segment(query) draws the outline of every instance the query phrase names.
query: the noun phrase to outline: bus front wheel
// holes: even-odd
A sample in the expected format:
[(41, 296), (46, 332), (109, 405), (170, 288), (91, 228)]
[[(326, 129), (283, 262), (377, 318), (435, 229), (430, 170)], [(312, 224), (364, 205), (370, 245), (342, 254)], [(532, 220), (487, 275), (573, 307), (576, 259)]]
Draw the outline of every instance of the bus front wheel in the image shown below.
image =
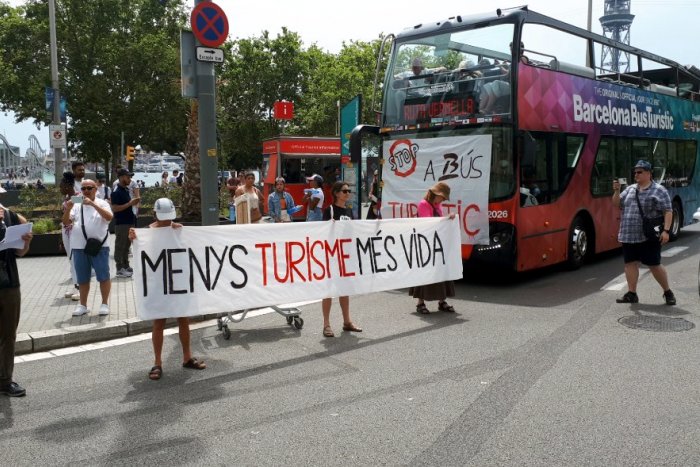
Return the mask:
[(674, 241), (676, 240), (680, 232), (683, 221), (683, 214), (681, 204), (677, 200), (673, 200), (672, 209), (673, 214), (671, 228), (669, 234), (669, 240)]
[(583, 265), (589, 250), (590, 235), (587, 229), (587, 225), (581, 217), (576, 217), (573, 222), (570, 230), (569, 241), (568, 256), (567, 260), (568, 264), (571, 269), (578, 269)]

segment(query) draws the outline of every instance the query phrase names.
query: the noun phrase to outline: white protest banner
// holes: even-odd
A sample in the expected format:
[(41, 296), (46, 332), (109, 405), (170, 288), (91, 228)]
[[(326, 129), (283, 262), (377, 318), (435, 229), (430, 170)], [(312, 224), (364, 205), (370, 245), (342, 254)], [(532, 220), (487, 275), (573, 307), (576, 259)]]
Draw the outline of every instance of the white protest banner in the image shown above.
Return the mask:
[(465, 244), (489, 244), (488, 205), (491, 159), (492, 135), (472, 135), (435, 138), (397, 139), (384, 142), (383, 151), (386, 163), (383, 167), (382, 176), (383, 181), (381, 214), (384, 219), (412, 217), (416, 217), (418, 204), (429, 188), (439, 181), (447, 183), (451, 188), (450, 200), (443, 203), (443, 214), (456, 213), (460, 218), (461, 242)]
[(462, 267), (458, 219), (435, 218), (271, 224), (228, 225), (224, 226), (138, 229), (134, 247), (134, 264), (135, 298), (138, 315), (142, 320), (232, 311), (322, 298), (362, 294), (462, 278)]

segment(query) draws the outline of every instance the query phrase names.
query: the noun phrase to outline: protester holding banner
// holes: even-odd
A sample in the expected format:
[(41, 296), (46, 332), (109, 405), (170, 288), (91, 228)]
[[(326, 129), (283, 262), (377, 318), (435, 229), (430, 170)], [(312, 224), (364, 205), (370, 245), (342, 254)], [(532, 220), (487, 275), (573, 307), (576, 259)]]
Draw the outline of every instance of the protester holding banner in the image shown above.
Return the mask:
[(255, 176), (252, 172), (245, 173), (245, 184), (236, 188), (234, 201), (236, 208), (236, 224), (257, 223), (261, 220), (262, 216), (264, 202), (262, 193), (254, 186)]
[[(343, 221), (353, 219), (352, 209), (346, 206), (351, 194), (348, 184), (342, 181), (336, 181), (332, 187), (332, 203), (323, 211), (323, 220)], [(344, 323), (342, 329), (349, 332), (362, 332), (362, 329), (353, 324), (350, 317), (349, 304), (349, 296), (340, 296), (339, 301), (342, 313)], [(332, 302), (332, 298), (324, 298), (322, 301), (323, 325), (323, 335), (326, 337), (334, 337), (333, 331), (330, 325), (330, 313)]]
[[(182, 224), (173, 222), (176, 216), (176, 210), (172, 200), (165, 198), (159, 198), (154, 205), (154, 215), (156, 220), (148, 226), (150, 228), (168, 228), (178, 229), (182, 228)], [(183, 367), (191, 369), (202, 370), (206, 368), (205, 362), (192, 356), (190, 344), (190, 337), (189, 318), (185, 317), (178, 317), (179, 336), (183, 352)], [(152, 341), (155, 357), (155, 362), (148, 375), (150, 380), (159, 380), (162, 376), (163, 372), (162, 367), (162, 354), (164, 330), (166, 319), (153, 319)], [(131, 228), (129, 232), (129, 240), (134, 241), (137, 237), (135, 228)]]
[(275, 181), (275, 190), (268, 196), (268, 214), (275, 223), (286, 222), (291, 222), (292, 220), (289, 211), (295, 209), (295, 203), (290, 193), (285, 190), (285, 179), (279, 176)]
[[(455, 294), (454, 284), (451, 280), (420, 286), (409, 288), (409, 295), (419, 300), (416, 306), (416, 311), (421, 314), (429, 314), (429, 311), (425, 304), (425, 301), (438, 300), (438, 311), (455, 312), (454, 308), (446, 302), (446, 297), (453, 297)], [(449, 185), (444, 182), (438, 182), (428, 190), (424, 198), (418, 205), (418, 217), (443, 217), (441, 202), (449, 200), (450, 190)], [(448, 217), (452, 219), (456, 216), (452, 214)]]

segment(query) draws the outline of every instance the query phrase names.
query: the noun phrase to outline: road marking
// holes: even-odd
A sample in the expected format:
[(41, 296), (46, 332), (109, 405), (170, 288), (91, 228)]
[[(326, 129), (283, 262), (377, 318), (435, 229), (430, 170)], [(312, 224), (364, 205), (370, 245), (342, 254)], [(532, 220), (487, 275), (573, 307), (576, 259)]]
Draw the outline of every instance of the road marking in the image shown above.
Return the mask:
[[(610, 281), (601, 288), (601, 290), (614, 291), (620, 291), (624, 289), (627, 285), (626, 279), (624, 273), (623, 273)], [(639, 278), (641, 279), (648, 271), (648, 269), (641, 269), (639, 272)]]
[(666, 258), (675, 256), (676, 255), (688, 249), (688, 246), (676, 246), (678, 247), (673, 247), (662, 251), (661, 256)]
[[(109, 347), (118, 346), (151, 339), (151, 333), (148, 332), (106, 341), (97, 342), (78, 346), (62, 348), (44, 352), (39, 352), (18, 356), (14, 359), (15, 364), (20, 363), (40, 360), (87, 351), (101, 350)], [(270, 307), (260, 308), (261, 309), (252, 310), (245, 316), (247, 318), (262, 316), (276, 311)], [(215, 319), (190, 324), (190, 329), (195, 330), (208, 327), (212, 327), (217, 325), (217, 320)], [(279, 307), (285, 309), (298, 307), (319, 302), (320, 300), (307, 301), (281, 305)], [(164, 336), (175, 335), (178, 331), (177, 327), (164, 329)]]

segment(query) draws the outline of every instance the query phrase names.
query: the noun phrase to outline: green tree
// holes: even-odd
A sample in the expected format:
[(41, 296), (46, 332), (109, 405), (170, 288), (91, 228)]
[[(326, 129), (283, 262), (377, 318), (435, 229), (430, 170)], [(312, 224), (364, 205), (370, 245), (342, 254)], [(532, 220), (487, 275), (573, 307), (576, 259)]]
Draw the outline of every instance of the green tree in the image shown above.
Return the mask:
[(237, 40), (229, 45), (226, 61), (219, 71), (219, 127), (224, 156), (229, 165), (239, 169), (260, 165), (261, 143), (263, 139), (277, 135), (280, 131), (280, 125), (272, 116), (274, 101), (283, 100), (297, 101), (307, 72), (300, 36), (283, 28), (281, 33), (272, 39), (266, 30), (258, 37)]
[[(180, 97), (179, 32), (186, 20), (183, 0), (171, 0), (164, 6), (154, 0), (56, 0), (56, 20), (61, 94), (67, 98), (69, 118), (69, 146), (87, 161), (104, 161), (119, 154), (122, 130), (126, 135), (128, 143), (143, 143), (156, 150), (178, 151), (184, 149), (187, 103)], [(50, 84), (48, 5), (47, 0), (29, 0), (25, 5), (15, 8), (0, 5), (0, 41), (4, 46), (0, 61), (0, 109), (15, 111), (19, 120), (32, 119), (36, 122), (50, 120), (44, 109), (44, 87)]]

